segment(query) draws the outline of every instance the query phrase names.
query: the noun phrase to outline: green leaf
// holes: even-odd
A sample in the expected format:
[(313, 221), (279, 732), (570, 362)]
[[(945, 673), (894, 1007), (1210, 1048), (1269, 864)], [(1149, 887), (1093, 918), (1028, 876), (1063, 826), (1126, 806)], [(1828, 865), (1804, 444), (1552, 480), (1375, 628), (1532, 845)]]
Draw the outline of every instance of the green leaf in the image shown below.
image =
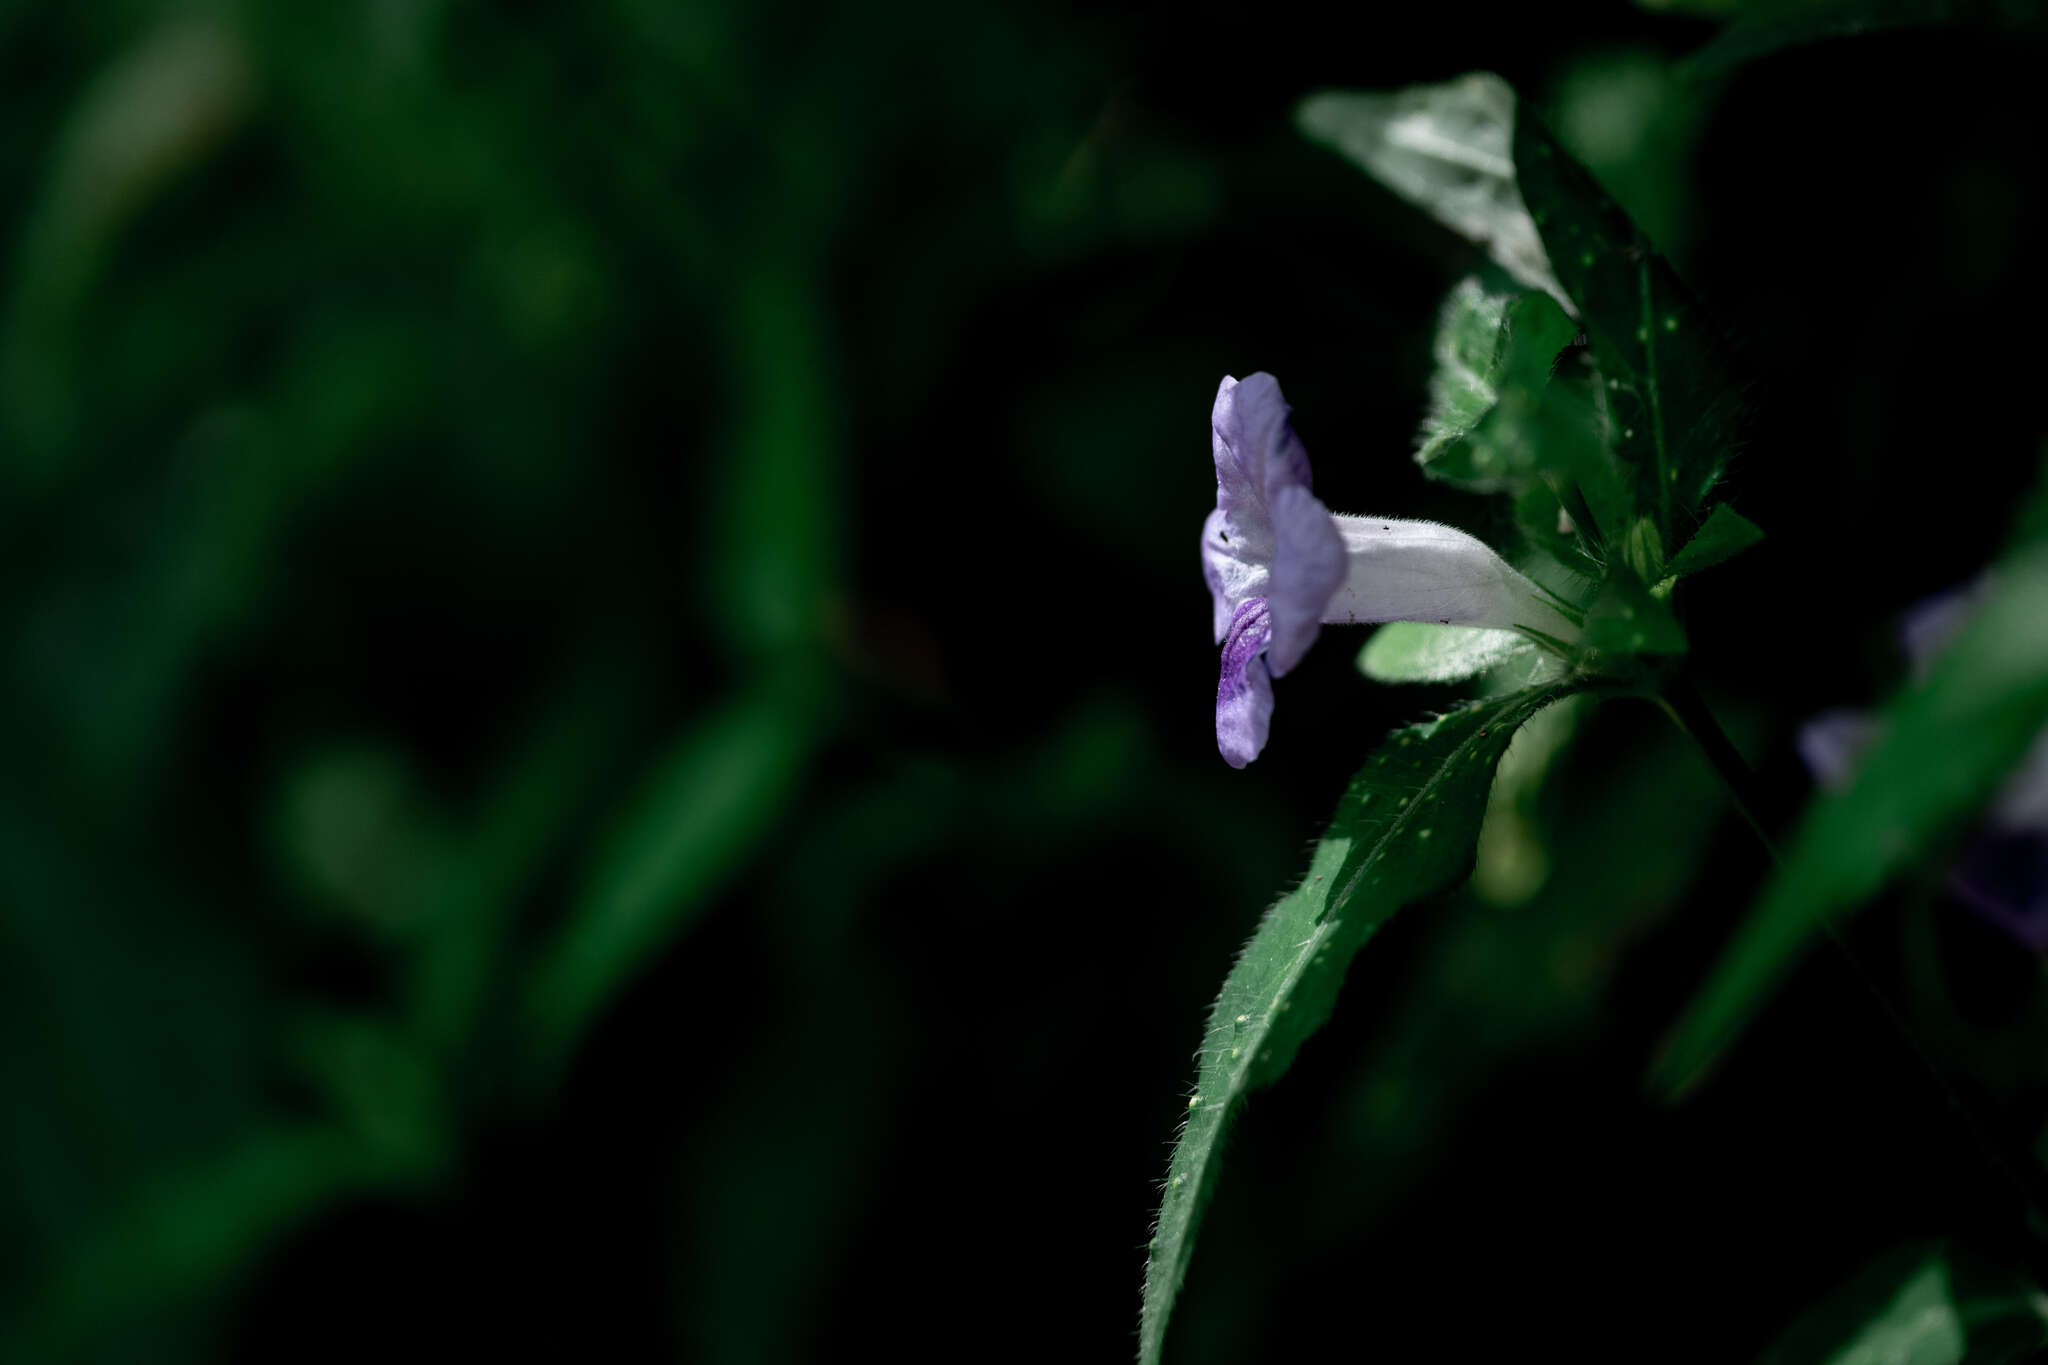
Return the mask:
[(1588, 610), (1580, 644), (1598, 653), (1619, 655), (1678, 654), (1688, 648), (1685, 633), (1666, 602), (1655, 596), (1631, 573), (1616, 570)]
[(722, 462), (723, 481), (717, 526), (721, 541), (714, 558), (722, 588), (716, 595), (732, 642), (748, 654), (813, 646), (820, 633), (837, 568), (840, 539), (835, 492), (841, 437), (821, 291), (806, 268), (765, 249), (754, 264), (737, 275), (730, 289), (729, 354), (738, 367), (734, 387), (740, 413), (730, 457)]
[(1902, 1248), (1878, 1259), (1804, 1315), (1760, 1359), (1757, 1365), (1962, 1365), (1966, 1361), (2020, 1361), (2048, 1344), (2048, 1299), (2024, 1279), (2001, 1267), (1975, 1263), (1938, 1246)]
[(1148, 1261), (1141, 1326), (1140, 1362), (1152, 1365), (1160, 1359), (1169, 1317), (1190, 1261), (1200, 1214), (1214, 1185), (1226, 1126), (1248, 1091), (1283, 1075), (1301, 1044), (1328, 1017), (1353, 955), (1399, 908), (1456, 884), (1469, 868), (1496, 765), (1519, 726), (1574, 689), (1557, 683), (1479, 702), (1392, 735), (1353, 779), (1299, 886), (1269, 910), (1226, 979), (1209, 1019), (1200, 1054), (1198, 1087), (1174, 1152)]
[(1665, 576), (1665, 558), (1662, 539), (1654, 522), (1646, 517), (1638, 517), (1630, 527), (1623, 543), (1623, 561), (1642, 582), (1654, 584), (1662, 581)]
[(1358, 667), (1367, 677), (1383, 683), (1450, 682), (1468, 679), (1538, 651), (1537, 644), (1512, 631), (1405, 621), (1385, 624), (1372, 634), (1358, 656)]
[(1515, 296), (1487, 289), (1477, 276), (1468, 276), (1455, 285), (1440, 309), (1433, 349), (1436, 366), (1430, 381), (1430, 407), (1423, 424), (1416, 459), (1427, 471), (1442, 477), (1432, 466), (1443, 449), (1464, 438), (1485, 416), (1497, 401), (1506, 308)]
[(1599, 576), (1599, 560), (1574, 535), (1583, 529), (1587, 543), (1596, 548), (1626, 525), (1628, 500), (1601, 439), (1605, 418), (1582, 354), (1566, 354), (1579, 328), (1546, 294), (1502, 294), (1470, 276), (1453, 288), (1439, 314), (1430, 404), (1416, 458), (1428, 475), (1474, 492), (1511, 494), (1517, 498), (1517, 519), (1531, 543), (1586, 576)]
[(1473, 73), (1439, 85), (1414, 86), (1395, 92), (1327, 92), (1308, 97), (1297, 109), (1297, 124), (1307, 137), (1332, 147), (1389, 188), (1485, 250), (1498, 265), (1521, 284), (1544, 291), (1569, 308), (1517, 186), (1510, 145), (1515, 115), (1515, 94), (1505, 81), (1489, 73)]
[(1844, 0), (1776, 0), (1772, 3), (1720, 1), (1724, 12), (1740, 14), (1737, 22), (1686, 60), (1682, 70), (1695, 83), (1726, 78), (1749, 63), (1795, 47), (1835, 40), (1868, 37), (1894, 31), (1953, 25), (1968, 25), (2023, 34), (2040, 34), (2046, 18), (2036, 0)]
[(1673, 576), (1685, 576), (1722, 563), (1763, 540), (1762, 530), (1725, 504), (1716, 506), (1693, 537), (1669, 562), (1666, 570)]
[(1796, 1359), (1825, 1365), (1960, 1365), (1966, 1344), (1961, 1320), (1950, 1295), (1946, 1267), (1937, 1255), (1924, 1261), (1878, 1305), (1865, 1305), (1874, 1311), (1836, 1349), (1794, 1356), (1781, 1352), (1778, 1358), (1789, 1365)]
[(130, 1321), (218, 1296), (238, 1271), (274, 1252), (292, 1234), (344, 1199), (381, 1184), (380, 1163), (366, 1160), (355, 1140), (330, 1124), (262, 1124), (246, 1130), (221, 1152), (163, 1172), (51, 1266), (19, 1301), (18, 1316), (0, 1326), (0, 1359), (54, 1361), (105, 1358), (91, 1353), (111, 1322)]
[(1526, 110), (1515, 126), (1514, 158), (1519, 182), (1566, 293), (1576, 302), (1603, 384), (1610, 447), (1632, 475), (1634, 511), (1655, 518), (1665, 543), (1674, 543), (1699, 520), (1706, 500), (1739, 437), (1740, 397), (1725, 345), (1679, 280), (1631, 220)]
[(441, 1174), (453, 1150), (454, 1128), (442, 1080), (416, 1043), (375, 1016), (311, 1008), (303, 1013), (288, 1036), (304, 1077), (324, 1097), (343, 1131), (353, 1138), (366, 1168), (393, 1182), (415, 1181)]
[(1517, 490), (1556, 461), (1555, 443), (1538, 424), (1552, 365), (1576, 334), (1578, 326), (1545, 294), (1506, 295), (1490, 292), (1474, 276), (1455, 285), (1441, 312), (1435, 350), (1438, 365), (1431, 382), (1431, 404), (1416, 457), (1427, 474), (1478, 492)]
[(1962, 629), (1921, 680), (1908, 686), (1883, 712), (1877, 737), (1848, 786), (1815, 800), (1776, 874), (1678, 1024), (1653, 1074), (1653, 1086), (1670, 1095), (1690, 1083), (1732, 1039), (1830, 916), (1859, 907), (1924, 850), (1934, 846), (1979, 809), (2048, 724), (2048, 542), (2036, 538), (2001, 563)]
[(561, 935), (541, 964), (533, 992), (533, 1009), (543, 1056), (559, 1060), (594, 1013), (630, 973), (674, 939), (764, 836), (801, 774), (820, 725), (808, 688), (764, 686), (703, 716), (658, 764), (644, 793), (623, 813), (590, 873)]

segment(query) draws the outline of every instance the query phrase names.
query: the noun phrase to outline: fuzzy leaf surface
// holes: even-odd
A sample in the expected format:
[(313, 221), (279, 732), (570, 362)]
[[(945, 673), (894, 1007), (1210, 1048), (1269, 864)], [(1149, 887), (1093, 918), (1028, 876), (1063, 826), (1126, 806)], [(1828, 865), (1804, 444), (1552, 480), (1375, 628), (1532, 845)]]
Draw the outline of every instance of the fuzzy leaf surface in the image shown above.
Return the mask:
[(1159, 1362), (1170, 1315), (1191, 1258), (1201, 1214), (1216, 1181), (1226, 1127), (1249, 1090), (1271, 1083), (1286, 1071), (1300, 1046), (1329, 1016), (1350, 961), (1375, 931), (1403, 906), (1454, 886), (1470, 867), (1496, 766), (1518, 727), (1575, 687), (1560, 683), (1487, 699), (1392, 734), (1353, 779), (1299, 886), (1268, 910), (1230, 972), (1211, 1011), (1200, 1053), (1198, 1086), (1174, 1152), (1147, 1265), (1139, 1357), (1142, 1365)]
[(1384, 624), (1374, 632), (1360, 652), (1357, 665), (1366, 676), (1381, 683), (1445, 683), (1466, 680), (1538, 651), (1538, 645), (1512, 631), (1404, 621)]

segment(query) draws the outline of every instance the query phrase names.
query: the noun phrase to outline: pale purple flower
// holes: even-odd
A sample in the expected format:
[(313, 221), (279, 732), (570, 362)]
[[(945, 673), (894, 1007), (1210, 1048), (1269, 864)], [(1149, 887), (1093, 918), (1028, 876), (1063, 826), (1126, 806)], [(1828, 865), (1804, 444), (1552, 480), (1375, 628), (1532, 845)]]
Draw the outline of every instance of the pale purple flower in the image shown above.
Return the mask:
[(1484, 544), (1460, 531), (1433, 523), (1331, 514), (1311, 491), (1311, 469), (1276, 379), (1260, 372), (1242, 381), (1224, 378), (1212, 409), (1212, 441), (1218, 495), (1203, 531), (1203, 569), (1212, 594), (1214, 637), (1222, 649), (1216, 713), (1218, 751), (1232, 766), (1243, 767), (1257, 757), (1266, 743), (1273, 706), (1272, 682), (1299, 663), (1324, 623), (1362, 624), (1400, 620), (1531, 630), (1567, 638), (1575, 629), (1533, 585)]

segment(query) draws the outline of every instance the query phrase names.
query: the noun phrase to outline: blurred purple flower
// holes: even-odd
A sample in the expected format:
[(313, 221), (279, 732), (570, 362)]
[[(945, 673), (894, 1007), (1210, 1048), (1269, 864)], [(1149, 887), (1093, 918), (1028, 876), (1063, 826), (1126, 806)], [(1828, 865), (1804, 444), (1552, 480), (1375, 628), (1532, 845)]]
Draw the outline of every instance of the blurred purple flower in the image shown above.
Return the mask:
[(1274, 376), (1259, 372), (1242, 381), (1224, 378), (1212, 409), (1212, 444), (1217, 483), (1216, 505), (1202, 532), (1204, 572), (1212, 595), (1214, 636), (1222, 649), (1216, 713), (1218, 751), (1232, 766), (1243, 767), (1257, 757), (1266, 743), (1273, 706), (1272, 682), (1300, 662), (1324, 623), (1357, 624), (1403, 620), (1530, 630), (1567, 638), (1576, 630), (1530, 583), (1481, 542), (1456, 529), (1433, 523), (1334, 515), (1312, 494), (1310, 465)]
[[(2048, 732), (2044, 732), (1987, 809), (1979, 827), (1948, 873), (1948, 885), (1956, 897), (1988, 921), (2034, 951), (2048, 953)], [(1823, 712), (1801, 728), (1796, 742), (1800, 756), (1819, 785), (1831, 791), (1846, 786), (1879, 728), (1878, 718), (1866, 712), (1842, 709)], [(1924, 600), (1907, 613), (1899, 628), (1899, 641), (1914, 677), (1923, 677), (1966, 620), (1984, 585), (1983, 580)]]

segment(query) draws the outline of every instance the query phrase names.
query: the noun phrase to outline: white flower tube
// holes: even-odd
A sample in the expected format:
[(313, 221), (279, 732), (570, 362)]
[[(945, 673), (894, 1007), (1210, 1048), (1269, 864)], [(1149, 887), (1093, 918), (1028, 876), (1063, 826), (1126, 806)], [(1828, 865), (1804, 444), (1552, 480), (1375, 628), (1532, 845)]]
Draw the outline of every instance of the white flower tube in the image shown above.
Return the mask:
[(1525, 628), (1558, 638), (1571, 638), (1576, 630), (1529, 579), (1517, 572), (1487, 545), (1461, 530), (1435, 523), (1337, 514), (1332, 517), (1344, 542), (1345, 576), (1323, 610), (1323, 623), (1359, 624), (1411, 621), (1506, 629)]

